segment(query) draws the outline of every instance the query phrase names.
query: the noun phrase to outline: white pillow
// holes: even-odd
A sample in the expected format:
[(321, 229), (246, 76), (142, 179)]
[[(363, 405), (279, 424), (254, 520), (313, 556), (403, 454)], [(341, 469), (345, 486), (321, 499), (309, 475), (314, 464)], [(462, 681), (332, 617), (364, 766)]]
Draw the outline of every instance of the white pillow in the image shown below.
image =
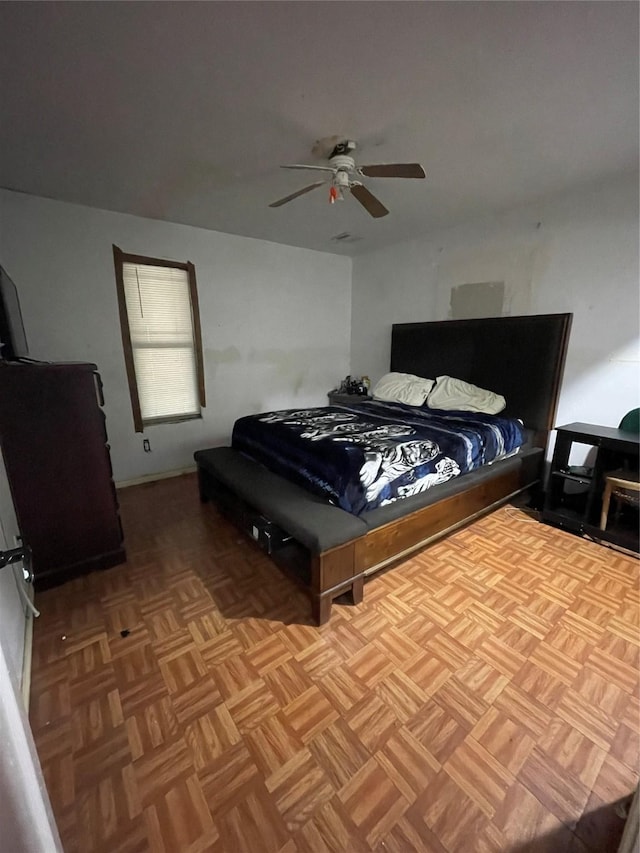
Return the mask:
[(431, 408), (446, 410), (456, 410), (496, 414), (505, 409), (506, 402), (504, 397), (461, 380), (448, 376), (439, 376), (436, 380), (435, 386), (428, 396), (427, 405)]
[(434, 380), (424, 378), (410, 374), (392, 372), (383, 376), (373, 389), (373, 397), (378, 400), (390, 402), (397, 402), (415, 406), (423, 406), (434, 384)]

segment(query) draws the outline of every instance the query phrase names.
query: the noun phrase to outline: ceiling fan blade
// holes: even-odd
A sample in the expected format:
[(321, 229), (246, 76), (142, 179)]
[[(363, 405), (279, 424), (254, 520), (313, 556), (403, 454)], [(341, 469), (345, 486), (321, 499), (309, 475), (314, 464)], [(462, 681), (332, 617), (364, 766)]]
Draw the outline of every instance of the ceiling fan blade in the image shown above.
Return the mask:
[(310, 165), (298, 164), (291, 164), (289, 165), (282, 165), (281, 168), (299, 170), (307, 170), (322, 171), (335, 172), (336, 170), (329, 166)]
[(399, 178), (425, 178), (426, 176), (424, 169), (420, 164), (414, 163), (412, 164), (390, 164), (368, 165), (358, 168), (358, 172), (364, 176), (378, 178), (388, 177)]
[(268, 205), (273, 208), (279, 207), (300, 196), (326, 183), (325, 181), (318, 181), (274, 202)]
[(388, 209), (365, 187), (359, 183), (351, 187), (351, 193), (357, 200), (367, 211), (372, 217), (377, 218), (383, 217), (389, 213)]

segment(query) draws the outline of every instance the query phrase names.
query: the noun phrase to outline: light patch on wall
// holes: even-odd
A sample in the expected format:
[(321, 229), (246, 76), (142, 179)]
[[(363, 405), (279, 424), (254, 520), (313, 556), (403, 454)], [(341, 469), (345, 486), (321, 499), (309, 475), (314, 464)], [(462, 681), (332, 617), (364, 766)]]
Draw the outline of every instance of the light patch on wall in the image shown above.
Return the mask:
[(215, 376), (218, 368), (222, 366), (226, 366), (239, 363), (241, 360), (241, 355), (238, 349), (234, 346), (230, 346), (223, 349), (204, 348), (204, 357), (207, 380), (212, 380)]
[[(438, 283), (437, 288), (436, 319), (455, 318), (452, 312), (454, 299), (461, 299), (465, 312), (472, 309), (469, 299), (475, 301), (474, 314), (461, 314), (457, 317), (515, 316), (531, 313), (534, 272), (538, 277), (544, 264), (544, 241), (537, 231), (530, 241), (482, 245), (471, 247), (444, 249), (440, 255), (437, 266)], [(495, 311), (496, 302), (491, 301), (491, 307), (479, 304), (482, 293), (473, 294), (463, 289), (471, 283), (470, 287), (485, 287), (492, 284), (502, 284), (503, 290), (500, 309)], [(499, 292), (495, 289), (486, 293), (490, 299), (497, 298)], [(453, 291), (457, 289), (461, 292), (454, 296)]]
[(608, 360), (611, 362), (636, 364), (640, 363), (640, 338), (626, 344), (618, 350), (610, 354)]
[(239, 362), (241, 359), (241, 355), (236, 346), (230, 346), (223, 349), (219, 349), (205, 348), (205, 359), (212, 364), (227, 364)]
[(287, 372), (291, 370), (299, 370), (301, 366), (313, 367), (322, 365), (333, 348), (317, 347), (293, 348), (289, 350), (273, 348), (251, 348), (247, 354), (247, 359), (250, 364), (258, 364), (271, 366), (282, 372)]
[(503, 316), (505, 284), (503, 280), (502, 282), (482, 282), (463, 284), (451, 288), (451, 298), (449, 315), (451, 319), (466, 319), (491, 316)]
[[(296, 398), (317, 381), (316, 377), (322, 377), (322, 381), (327, 382), (325, 366), (330, 353), (334, 352), (334, 348), (314, 347), (285, 349), (273, 348), (251, 348), (246, 355), (247, 364), (252, 374), (263, 376), (266, 396), (262, 410), (272, 410), (281, 388), (285, 388), (290, 403), (292, 394)], [(335, 377), (330, 377), (327, 389), (335, 384)]]

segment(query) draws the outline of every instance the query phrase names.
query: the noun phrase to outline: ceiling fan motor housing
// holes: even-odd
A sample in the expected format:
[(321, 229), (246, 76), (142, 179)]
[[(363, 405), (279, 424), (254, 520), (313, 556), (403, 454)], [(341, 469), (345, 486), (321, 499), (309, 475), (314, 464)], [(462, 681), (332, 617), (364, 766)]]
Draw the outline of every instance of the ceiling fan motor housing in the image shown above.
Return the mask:
[(355, 170), (355, 162), (353, 158), (347, 155), (337, 155), (330, 158), (329, 163), (332, 168), (338, 171), (349, 173)]

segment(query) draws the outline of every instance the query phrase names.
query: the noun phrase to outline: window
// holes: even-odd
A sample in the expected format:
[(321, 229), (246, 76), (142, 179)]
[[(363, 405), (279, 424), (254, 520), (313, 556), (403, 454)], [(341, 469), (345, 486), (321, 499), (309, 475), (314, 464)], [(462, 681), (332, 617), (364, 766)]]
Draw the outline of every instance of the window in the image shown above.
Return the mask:
[(181, 263), (128, 254), (113, 246), (122, 338), (136, 433), (148, 425), (200, 418), (205, 399), (201, 336), (195, 275), (193, 263)]

